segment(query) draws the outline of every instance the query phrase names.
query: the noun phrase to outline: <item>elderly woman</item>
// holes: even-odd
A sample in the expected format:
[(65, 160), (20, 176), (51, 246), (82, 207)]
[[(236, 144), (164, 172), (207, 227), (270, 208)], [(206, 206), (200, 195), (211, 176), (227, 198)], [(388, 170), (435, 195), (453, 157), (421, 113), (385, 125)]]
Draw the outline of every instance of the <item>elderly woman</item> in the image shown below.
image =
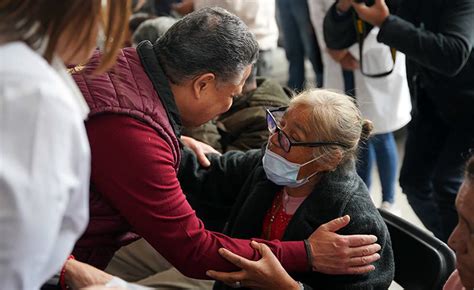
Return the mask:
[[(200, 167), (194, 155), (188, 151), (184, 154), (179, 180), (200, 215), (202, 209), (210, 206), (228, 208), (229, 215), (220, 217), (228, 220), (223, 232), (233, 237), (245, 239), (258, 236), (270, 240), (275, 239), (287, 241), (305, 239), (318, 227), (335, 218), (346, 215), (350, 216), (350, 223), (338, 232), (345, 234), (372, 234), (378, 237), (381, 258), (374, 263), (375, 271), (360, 275), (329, 275), (316, 272), (290, 273), (292, 277), (310, 287), (321, 289), (388, 289), (394, 275), (394, 265), (390, 237), (384, 222), (371, 200), (367, 188), (357, 174), (355, 168), (357, 150), (359, 143), (366, 139), (371, 130), (371, 123), (362, 119), (359, 111), (350, 97), (325, 90), (312, 90), (303, 93), (294, 98), (288, 107), (267, 110), (267, 122), (271, 135), (265, 150), (254, 150), (246, 152), (230, 152), (221, 156), (211, 156), (211, 168), (205, 169)], [(256, 286), (245, 280), (224, 279), (231, 287)], [(227, 285), (217, 282), (215, 289), (226, 289)], [(289, 285), (277, 285), (282, 289), (291, 289)], [(214, 273), (210, 272), (211, 276), (222, 277)]]

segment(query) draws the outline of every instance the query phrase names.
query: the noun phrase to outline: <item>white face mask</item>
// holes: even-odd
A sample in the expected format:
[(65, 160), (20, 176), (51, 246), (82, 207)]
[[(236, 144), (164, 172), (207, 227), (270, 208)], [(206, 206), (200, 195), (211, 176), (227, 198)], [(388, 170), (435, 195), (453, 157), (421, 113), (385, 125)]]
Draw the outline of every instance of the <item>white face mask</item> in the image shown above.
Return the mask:
[(293, 163), (287, 160), (281, 156), (269, 150), (267, 146), (263, 159), (263, 166), (266, 173), (267, 178), (271, 181), (278, 185), (291, 187), (293, 188), (301, 186), (309, 181), (310, 178), (318, 174), (318, 171), (304, 178), (299, 180), (297, 179), (299, 172), (300, 168), (323, 157), (324, 154), (317, 157), (309, 161), (302, 164)]

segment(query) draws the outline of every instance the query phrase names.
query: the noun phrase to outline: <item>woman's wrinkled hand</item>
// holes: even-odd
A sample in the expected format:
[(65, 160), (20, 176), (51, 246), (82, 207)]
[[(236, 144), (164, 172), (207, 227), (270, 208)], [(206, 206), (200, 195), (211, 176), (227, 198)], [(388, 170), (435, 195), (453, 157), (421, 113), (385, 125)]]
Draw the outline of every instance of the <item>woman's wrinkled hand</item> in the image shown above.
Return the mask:
[(80, 262), (76, 260), (67, 260), (65, 267), (66, 272), (65, 273), (66, 284), (70, 286), (73, 289), (79, 289), (95, 285), (103, 285), (107, 284), (111, 279), (112, 281), (113, 276), (107, 273), (87, 264)]
[(248, 287), (253, 289), (292, 290), (299, 290), (300, 288), (299, 284), (289, 276), (278, 260), (267, 245), (253, 241), (251, 243), (252, 248), (258, 251), (262, 257), (259, 261), (252, 261), (237, 255), (223, 248), (219, 249), (221, 256), (241, 269), (240, 271), (234, 272), (219, 272), (211, 270), (207, 271), (207, 275), (212, 278), (223, 282), (231, 287), (237, 288), (242, 287)]

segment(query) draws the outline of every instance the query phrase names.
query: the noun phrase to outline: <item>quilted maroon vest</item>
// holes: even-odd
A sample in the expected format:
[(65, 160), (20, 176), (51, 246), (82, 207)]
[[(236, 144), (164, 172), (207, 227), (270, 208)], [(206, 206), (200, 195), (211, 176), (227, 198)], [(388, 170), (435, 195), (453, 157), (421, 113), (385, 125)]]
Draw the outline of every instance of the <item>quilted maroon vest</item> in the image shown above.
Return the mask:
[[(168, 87), (166, 78), (150, 45), (142, 47), (140, 56), (134, 48), (126, 48), (121, 51), (114, 67), (104, 74), (92, 74), (99, 64), (100, 54), (96, 52), (84, 70), (78, 73), (74, 73), (73, 77), (87, 102), (90, 109), (89, 120), (101, 114), (124, 114), (142, 121), (151, 127), (166, 141), (173, 152), (175, 170), (178, 171), (180, 159), (180, 147), (178, 139), (180, 123), (172, 94)], [(90, 197), (90, 221), (86, 232), (77, 243), (73, 253), (78, 260), (90, 263), (99, 268), (105, 268), (115, 252), (119, 248), (136, 240), (140, 237), (133, 233), (129, 225), (109, 203), (103, 199), (100, 193), (94, 190), (93, 184), (91, 184)], [(117, 233), (113, 236), (104, 234), (112, 232)]]

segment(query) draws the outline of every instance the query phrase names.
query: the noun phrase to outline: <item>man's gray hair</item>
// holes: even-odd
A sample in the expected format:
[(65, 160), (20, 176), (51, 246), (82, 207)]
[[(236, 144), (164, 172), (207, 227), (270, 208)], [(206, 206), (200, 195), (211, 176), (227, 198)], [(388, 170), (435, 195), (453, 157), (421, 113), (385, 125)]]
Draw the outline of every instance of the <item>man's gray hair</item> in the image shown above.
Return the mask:
[(240, 80), (246, 67), (254, 63), (258, 56), (259, 47), (254, 35), (249, 30), (247, 26), (236, 16), (221, 8), (204, 8), (189, 14), (174, 24), (155, 44), (155, 52), (169, 80), (175, 84), (180, 84), (197, 76), (209, 72), (215, 74), (218, 81), (235, 83)]

